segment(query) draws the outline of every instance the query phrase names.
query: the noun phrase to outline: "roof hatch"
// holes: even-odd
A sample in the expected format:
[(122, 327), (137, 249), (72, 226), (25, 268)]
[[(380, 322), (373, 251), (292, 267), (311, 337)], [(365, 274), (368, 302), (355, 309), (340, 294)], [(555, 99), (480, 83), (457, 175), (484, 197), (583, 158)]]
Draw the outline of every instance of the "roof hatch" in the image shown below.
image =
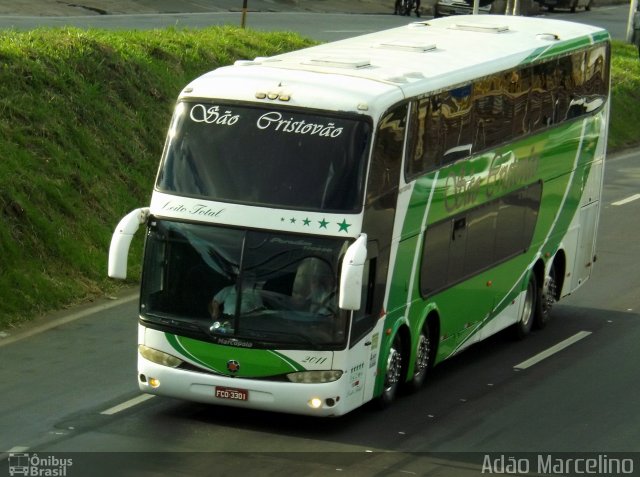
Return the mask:
[(404, 51), (417, 52), (424, 52), (431, 51), (436, 49), (436, 45), (433, 43), (418, 42), (410, 41), (396, 40), (380, 43), (374, 46), (377, 48), (392, 49)]
[(306, 65), (323, 66), (342, 68), (348, 68), (357, 69), (367, 67), (371, 65), (370, 59), (361, 58), (339, 57), (323, 57), (319, 58), (312, 58), (301, 62)]
[(498, 25), (478, 23), (470, 23), (457, 23), (453, 26), (449, 28), (453, 29), (467, 31), (472, 31), (488, 33), (503, 33), (509, 31), (509, 27), (506, 25)]

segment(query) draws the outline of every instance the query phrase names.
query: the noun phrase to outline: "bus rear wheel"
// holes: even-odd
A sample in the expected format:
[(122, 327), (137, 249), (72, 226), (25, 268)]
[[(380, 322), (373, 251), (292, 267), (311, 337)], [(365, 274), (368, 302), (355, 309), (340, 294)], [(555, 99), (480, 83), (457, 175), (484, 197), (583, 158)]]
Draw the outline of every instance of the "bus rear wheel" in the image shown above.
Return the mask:
[(537, 309), (535, 311), (535, 319), (534, 324), (536, 328), (541, 329), (545, 327), (551, 318), (551, 312), (554, 305), (557, 300), (557, 292), (558, 284), (556, 278), (556, 274), (555, 267), (552, 267), (541, 290), (538, 299)]
[(536, 277), (533, 271), (530, 276), (526, 291), (523, 307), (518, 321), (515, 325), (515, 334), (518, 339), (522, 339), (530, 333), (536, 314), (536, 308), (539, 302), (538, 298), (539, 294)]
[(419, 337), (416, 352), (416, 356), (414, 366), (414, 372), (412, 381), (410, 383), (410, 387), (411, 391), (416, 391), (422, 387), (426, 381), (427, 376), (430, 365), (430, 361), (432, 349), (430, 331), (427, 323), (425, 323)]
[(387, 360), (382, 394), (380, 397), (380, 404), (384, 407), (386, 407), (394, 401), (400, 386), (402, 371), (402, 343), (399, 334), (396, 334), (392, 343)]

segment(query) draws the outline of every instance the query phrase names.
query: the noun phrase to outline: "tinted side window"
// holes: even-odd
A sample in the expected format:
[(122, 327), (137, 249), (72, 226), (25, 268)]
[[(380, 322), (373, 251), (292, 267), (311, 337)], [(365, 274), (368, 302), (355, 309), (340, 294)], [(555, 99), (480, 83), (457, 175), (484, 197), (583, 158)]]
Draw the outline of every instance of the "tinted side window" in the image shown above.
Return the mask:
[(496, 265), (527, 250), (531, 243), (536, 223), (541, 200), (542, 184), (536, 183), (513, 192), (505, 196), (482, 205), (454, 218), (446, 220), (428, 227), (425, 235), (421, 267), (420, 284), (422, 296), (427, 296), (444, 289)]
[(440, 126), (440, 103), (439, 96), (425, 98), (413, 103), (411, 117), (410, 135), (411, 139), (411, 146), (408, 154), (406, 166), (406, 177), (411, 178), (433, 169), (439, 165), (441, 155)]
[(412, 108), (410, 131), (411, 140), (405, 170), (407, 181), (445, 164), (465, 158), (472, 154), (496, 146), (569, 119), (593, 112), (603, 104), (608, 94), (609, 45), (599, 45), (589, 49), (534, 65), (497, 73), (478, 79), (471, 83), (415, 101)]
[(475, 133), (473, 145), (473, 150), (478, 151), (497, 145), (519, 135), (528, 133), (530, 129), (528, 117), (528, 104), (531, 87), (531, 72), (529, 68), (494, 74), (476, 81), (474, 85), (474, 113)]
[(404, 144), (407, 112), (407, 103), (385, 114), (378, 127), (368, 182), (366, 203), (370, 204), (385, 195), (396, 190), (399, 184), (401, 162)]
[(422, 259), (420, 279), (421, 293), (424, 295), (430, 295), (439, 290), (445, 288), (448, 281), (449, 246), (452, 239), (452, 221), (444, 221), (429, 227), (426, 232)]
[(473, 139), (472, 110), (472, 85), (470, 84), (451, 90), (445, 94), (441, 95), (440, 113), (441, 117), (440, 136), (443, 145), (442, 162), (446, 164), (468, 156), (471, 152)]
[(512, 73), (510, 85), (509, 94), (512, 98), (513, 104), (513, 117), (511, 134), (502, 138), (502, 142), (507, 141), (514, 137), (527, 134), (531, 131), (528, 115), (529, 115), (529, 100), (531, 93), (533, 77), (531, 68), (525, 68)]
[(495, 259), (499, 261), (524, 252), (530, 245), (537, 219), (540, 204), (542, 187), (541, 183), (537, 183), (500, 198), (497, 202), (497, 209), (495, 255)]
[(467, 225), (467, 246), (465, 252), (465, 257), (464, 276), (470, 276), (481, 270), (491, 266), (495, 262), (494, 250), (496, 234), (496, 229), (497, 203), (493, 201), (475, 209), (468, 214)]
[(557, 112), (557, 91), (559, 78), (556, 71), (558, 62), (554, 61), (534, 66), (532, 70), (532, 88), (530, 98), (530, 116), (529, 120), (530, 126), (533, 131), (541, 129), (550, 125), (558, 121)]
[(604, 100), (608, 93), (609, 78), (607, 73), (609, 69), (607, 64), (608, 52), (606, 46), (600, 46), (586, 52), (586, 65), (584, 89), (583, 95), (592, 100), (598, 97)]

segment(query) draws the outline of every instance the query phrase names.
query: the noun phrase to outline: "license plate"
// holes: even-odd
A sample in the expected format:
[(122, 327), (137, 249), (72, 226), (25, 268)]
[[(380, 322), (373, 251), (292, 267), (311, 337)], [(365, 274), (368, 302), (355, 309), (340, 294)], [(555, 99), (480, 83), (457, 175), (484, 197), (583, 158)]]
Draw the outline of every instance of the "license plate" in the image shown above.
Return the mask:
[(215, 389), (215, 398), (244, 401), (248, 400), (248, 391), (243, 389), (235, 388), (230, 388), (226, 387), (216, 386)]

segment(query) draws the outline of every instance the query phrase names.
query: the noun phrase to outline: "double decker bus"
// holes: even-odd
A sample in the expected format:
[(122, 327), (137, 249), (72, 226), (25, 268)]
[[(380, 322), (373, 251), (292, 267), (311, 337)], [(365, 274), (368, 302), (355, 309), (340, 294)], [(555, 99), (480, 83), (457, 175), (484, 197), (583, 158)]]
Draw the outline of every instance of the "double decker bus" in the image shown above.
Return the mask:
[(553, 304), (585, 283), (592, 269), (603, 176), (609, 109), (610, 36), (601, 28), (555, 20), (487, 15), (453, 17), (418, 22), (401, 27), (279, 55), (236, 62), (196, 78), (179, 94), (149, 206), (130, 212), (116, 227), (109, 253), (109, 276), (125, 279), (131, 238), (142, 224), (146, 234), (139, 309), (138, 378), (141, 391), (207, 403), (320, 416), (340, 416), (373, 399), (387, 406), (403, 385), (416, 390), (426, 382), (431, 368), (474, 343), (509, 327), (520, 338), (548, 323)]

